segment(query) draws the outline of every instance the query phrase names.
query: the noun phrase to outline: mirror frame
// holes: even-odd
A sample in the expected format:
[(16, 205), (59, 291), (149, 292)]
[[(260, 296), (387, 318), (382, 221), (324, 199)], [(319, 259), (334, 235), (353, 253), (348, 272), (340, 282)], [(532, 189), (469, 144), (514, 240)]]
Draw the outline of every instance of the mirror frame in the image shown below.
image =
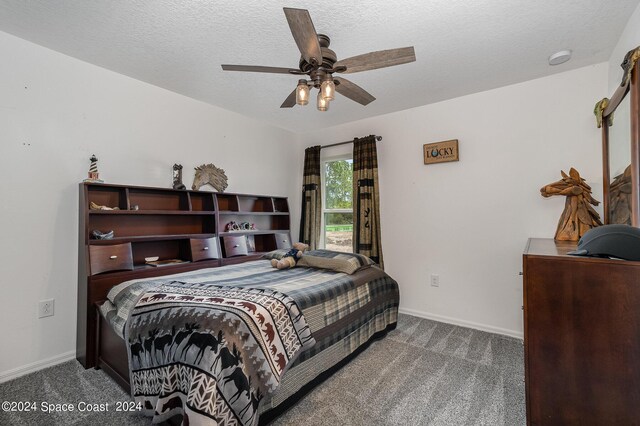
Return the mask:
[(609, 120), (626, 95), (630, 96), (631, 127), (630, 138), (631, 168), (632, 198), (631, 201), (631, 225), (635, 227), (640, 227), (640, 109), (640, 60), (638, 60), (633, 68), (630, 78), (626, 85), (617, 88), (603, 113), (602, 128), (603, 186), (603, 194), (604, 224), (610, 224), (609, 196), (611, 180), (609, 162)]

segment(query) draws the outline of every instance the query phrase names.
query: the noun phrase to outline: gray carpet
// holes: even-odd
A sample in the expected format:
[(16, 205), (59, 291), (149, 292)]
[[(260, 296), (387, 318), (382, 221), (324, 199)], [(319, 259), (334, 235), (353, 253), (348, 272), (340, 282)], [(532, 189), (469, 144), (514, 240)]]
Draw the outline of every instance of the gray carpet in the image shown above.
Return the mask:
[[(525, 421), (523, 346), (520, 340), (400, 314), (398, 328), (370, 347), (300, 401), (272, 424), (277, 425), (448, 425), (524, 425)], [(128, 401), (128, 396), (100, 370), (84, 370), (75, 360), (0, 385), (0, 401), (36, 401), (38, 412), (24, 413), (0, 412), (0, 425), (150, 425), (150, 419), (131, 414), (113, 412), (115, 401)], [(52, 404), (71, 403), (77, 406), (78, 402), (110, 403), (110, 411), (106, 413), (44, 413), (39, 409), (42, 401)]]

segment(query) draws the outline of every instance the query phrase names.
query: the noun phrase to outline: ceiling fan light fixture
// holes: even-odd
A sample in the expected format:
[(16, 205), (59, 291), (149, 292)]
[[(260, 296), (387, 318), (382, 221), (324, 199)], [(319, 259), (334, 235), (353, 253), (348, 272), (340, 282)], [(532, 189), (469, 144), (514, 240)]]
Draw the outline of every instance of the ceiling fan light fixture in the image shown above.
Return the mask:
[(321, 89), (318, 93), (317, 100), (317, 109), (320, 111), (326, 111), (328, 110), (330, 101), (323, 96), (322, 91)]
[(321, 83), (320, 91), (322, 94), (323, 98), (329, 101), (334, 100), (335, 96), (335, 84), (332, 78), (329, 74)]
[(310, 91), (306, 81), (307, 80), (301, 79), (298, 83), (296, 90), (296, 104), (303, 106), (308, 104), (309, 100)]
[(296, 104), (302, 106), (310, 103), (310, 88), (319, 89), (317, 105), (319, 111), (326, 111), (331, 100), (334, 100), (336, 91), (353, 101), (365, 106), (375, 101), (375, 97), (359, 86), (342, 77), (333, 77), (333, 73), (355, 73), (415, 62), (415, 50), (413, 46), (375, 51), (339, 60), (336, 54), (330, 47), (330, 39), (327, 35), (317, 33), (308, 10), (297, 8), (284, 8), (283, 9), (291, 33), (300, 53), (298, 68), (246, 65), (237, 65), (223, 64), (221, 68), (225, 71), (256, 72), (302, 76), (308, 76), (307, 80), (301, 79), (294, 90), (289, 93), (279, 108), (293, 108)]

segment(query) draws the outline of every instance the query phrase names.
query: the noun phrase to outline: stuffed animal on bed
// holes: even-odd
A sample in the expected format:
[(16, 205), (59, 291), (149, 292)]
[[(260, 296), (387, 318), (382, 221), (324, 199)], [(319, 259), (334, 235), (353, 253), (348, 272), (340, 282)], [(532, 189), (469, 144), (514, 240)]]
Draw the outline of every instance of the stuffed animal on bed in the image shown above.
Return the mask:
[(303, 256), (304, 251), (310, 247), (306, 244), (297, 242), (292, 245), (294, 246), (279, 260), (273, 259), (272, 258), (271, 263), (274, 268), (281, 269), (285, 269), (294, 267), (297, 263), (299, 259)]

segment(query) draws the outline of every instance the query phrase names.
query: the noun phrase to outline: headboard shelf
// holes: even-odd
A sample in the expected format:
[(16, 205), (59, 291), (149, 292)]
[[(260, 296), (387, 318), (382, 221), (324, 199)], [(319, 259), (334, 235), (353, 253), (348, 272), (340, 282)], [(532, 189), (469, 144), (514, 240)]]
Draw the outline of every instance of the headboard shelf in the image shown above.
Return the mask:
[(141, 236), (121, 237), (117, 237), (107, 240), (89, 240), (89, 245), (108, 245), (117, 244), (125, 242), (137, 242), (156, 241), (183, 240), (198, 238), (211, 238), (216, 236), (216, 234), (212, 233), (210, 234), (187, 234), (165, 235), (153, 235)]
[(220, 211), (219, 214), (222, 215), (236, 215), (241, 216), (239, 215), (254, 216), (276, 216), (280, 215), (287, 216), (289, 215), (289, 212), (246, 212), (232, 211), (226, 210), (228, 211)]
[(245, 235), (269, 235), (277, 233), (289, 232), (289, 229), (281, 229), (283, 230), (275, 229), (270, 229), (266, 230), (255, 230), (237, 231), (221, 232), (219, 236), (224, 236)]
[[(104, 300), (110, 288), (122, 282), (134, 279), (160, 276), (258, 259), (262, 253), (290, 246), (290, 214), (287, 197), (260, 195), (220, 193), (97, 183), (81, 183), (79, 189), (78, 319), (76, 357), (87, 368), (95, 366), (97, 353), (95, 334), (97, 323), (95, 304)], [(258, 230), (239, 232), (223, 232), (230, 221), (254, 223)], [(179, 259), (185, 262), (164, 266), (151, 266), (145, 263), (149, 257), (156, 257), (160, 260)], [(108, 239), (95, 239), (92, 234), (95, 230), (104, 234), (114, 230), (113, 238)], [(108, 208), (119, 208), (114, 210), (91, 210), (91, 203)], [(227, 258), (224, 244), (234, 248)]]
[(91, 215), (211, 215), (215, 211), (197, 211), (175, 210), (90, 210), (89, 213)]

